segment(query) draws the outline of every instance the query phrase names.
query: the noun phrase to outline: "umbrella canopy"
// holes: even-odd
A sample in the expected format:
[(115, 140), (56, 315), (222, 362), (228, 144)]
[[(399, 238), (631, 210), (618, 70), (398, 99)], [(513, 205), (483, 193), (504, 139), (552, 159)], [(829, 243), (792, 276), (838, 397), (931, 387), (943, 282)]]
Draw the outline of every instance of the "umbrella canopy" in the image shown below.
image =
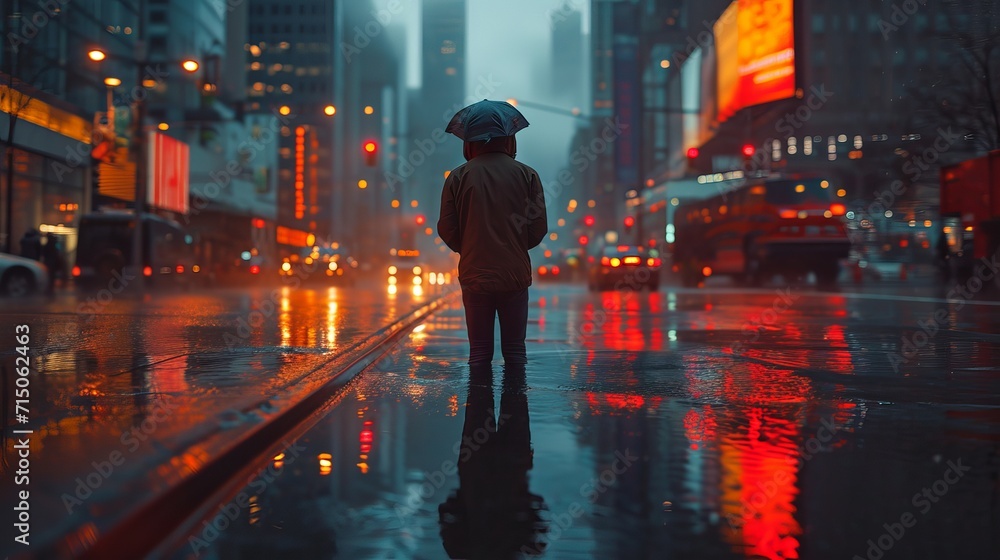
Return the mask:
[(524, 116), (512, 105), (504, 101), (494, 101), (484, 100), (466, 107), (457, 112), (448, 125), (446, 131), (467, 142), (474, 142), (488, 140), (497, 137), (512, 136), (517, 132), (530, 125)]

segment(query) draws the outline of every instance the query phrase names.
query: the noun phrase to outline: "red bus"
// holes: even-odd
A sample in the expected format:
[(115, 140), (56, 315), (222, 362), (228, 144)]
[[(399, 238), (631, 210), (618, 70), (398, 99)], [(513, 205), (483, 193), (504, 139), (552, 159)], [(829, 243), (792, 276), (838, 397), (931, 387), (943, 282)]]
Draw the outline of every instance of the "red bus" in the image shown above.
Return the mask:
[(779, 273), (786, 278), (796, 278), (812, 271), (821, 285), (835, 282), (839, 273), (839, 260), (848, 256), (850, 243), (843, 219), (847, 207), (841, 201), (845, 192), (830, 180), (813, 177), (747, 179), (710, 198), (680, 203), (674, 212), (675, 236), (673, 263), (685, 286), (697, 286), (706, 276), (726, 275), (755, 286)]

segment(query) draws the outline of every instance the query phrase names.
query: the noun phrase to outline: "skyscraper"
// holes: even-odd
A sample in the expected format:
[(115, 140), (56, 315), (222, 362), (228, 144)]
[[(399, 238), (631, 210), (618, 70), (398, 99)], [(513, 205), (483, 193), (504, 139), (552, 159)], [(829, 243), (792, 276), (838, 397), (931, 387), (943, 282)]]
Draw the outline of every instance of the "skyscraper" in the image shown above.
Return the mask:
[(467, 13), (466, 0), (424, 0), (422, 18), (422, 79), (417, 104), (419, 111), (412, 111), (410, 153), (401, 155), (414, 165), (412, 192), (428, 215), (436, 215), (440, 199), (440, 190), (446, 173), (463, 162), (461, 154), (434, 139), (441, 136), (434, 131), (443, 131), (453, 114), (464, 106), (466, 101)]
[(248, 74), (249, 111), (267, 113), (276, 111), (286, 117), (287, 123), (280, 131), (278, 184), (278, 224), (315, 234), (318, 240), (331, 241), (333, 214), (333, 123), (328, 106), (332, 107), (334, 87), (334, 68), (337, 52), (335, 40), (335, 11), (330, 2), (318, 0), (289, 3), (276, 0), (251, 0), (249, 13)]
[(582, 13), (566, 1), (563, 6), (551, 13), (551, 56), (552, 70), (550, 92), (560, 103), (573, 107), (580, 107), (583, 101), (584, 57), (584, 49), (582, 29)]

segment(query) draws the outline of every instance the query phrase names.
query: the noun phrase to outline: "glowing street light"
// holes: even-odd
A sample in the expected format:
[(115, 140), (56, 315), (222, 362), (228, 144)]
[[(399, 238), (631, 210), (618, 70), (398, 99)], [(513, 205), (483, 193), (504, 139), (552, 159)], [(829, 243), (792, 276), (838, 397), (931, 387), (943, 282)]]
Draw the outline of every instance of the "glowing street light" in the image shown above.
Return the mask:
[(116, 87), (120, 86), (122, 82), (121, 79), (114, 77), (106, 77), (104, 80), (104, 84), (109, 87)]
[(336, 114), (336, 107), (333, 105), (327, 105), (324, 109), (324, 113), (328, 116), (332, 116)]
[(184, 70), (191, 73), (195, 72), (199, 69), (200, 65), (196, 60), (192, 59), (187, 59), (182, 61), (181, 65)]
[(98, 49), (93, 49), (88, 52), (88, 58), (94, 61), (103, 61), (106, 57), (106, 53)]

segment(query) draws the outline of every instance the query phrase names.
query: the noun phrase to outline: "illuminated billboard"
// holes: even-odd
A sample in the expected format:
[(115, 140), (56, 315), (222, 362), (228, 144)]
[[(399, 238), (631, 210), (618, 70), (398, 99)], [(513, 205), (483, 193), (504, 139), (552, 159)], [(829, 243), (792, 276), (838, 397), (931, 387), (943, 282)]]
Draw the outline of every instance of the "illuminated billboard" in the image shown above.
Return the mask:
[(724, 13), (714, 27), (718, 59), (719, 122), (724, 121), (743, 108), (795, 96), (796, 92), (793, 9), (793, 0), (736, 0)]
[(719, 122), (723, 122), (737, 112), (742, 106), (738, 95), (739, 83), (738, 51), (739, 39), (737, 23), (738, 0), (730, 5), (715, 24), (713, 30), (715, 38), (717, 69), (717, 103), (718, 111), (717, 118)]
[(189, 148), (187, 144), (160, 133), (150, 132), (147, 137), (148, 176), (147, 183), (148, 192), (147, 199), (152, 206), (173, 212), (184, 213), (188, 212), (189, 180)]

